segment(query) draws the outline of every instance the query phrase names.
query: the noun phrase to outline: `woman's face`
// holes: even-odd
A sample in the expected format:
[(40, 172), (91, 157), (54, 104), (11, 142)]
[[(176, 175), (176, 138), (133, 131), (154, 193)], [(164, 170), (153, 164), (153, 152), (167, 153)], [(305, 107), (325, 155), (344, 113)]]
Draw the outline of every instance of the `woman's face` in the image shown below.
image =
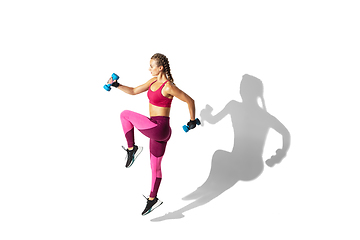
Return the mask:
[(149, 71), (151, 72), (152, 76), (158, 76), (163, 69), (163, 66), (158, 67), (157, 64), (157, 62), (153, 59), (151, 59), (150, 62), (150, 66)]

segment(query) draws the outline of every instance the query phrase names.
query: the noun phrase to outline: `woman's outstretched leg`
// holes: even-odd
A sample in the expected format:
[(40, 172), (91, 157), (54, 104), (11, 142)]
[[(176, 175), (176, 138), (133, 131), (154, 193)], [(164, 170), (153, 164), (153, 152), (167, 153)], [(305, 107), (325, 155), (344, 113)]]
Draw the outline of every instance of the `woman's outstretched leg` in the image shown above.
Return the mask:
[(157, 194), (159, 189), (162, 178), (161, 164), (166, 147), (167, 143), (167, 141), (158, 141), (151, 139), (150, 140), (150, 160), (152, 175), (151, 190), (150, 195), (148, 199), (147, 204), (142, 214), (143, 215), (145, 215), (149, 213), (156, 208), (162, 204), (162, 200), (161, 202), (157, 197)]
[(161, 166), (161, 162), (163, 157), (157, 157), (150, 153), (150, 158), (152, 174), (152, 182), (151, 186), (150, 199), (154, 199), (157, 195), (158, 191), (162, 178)]

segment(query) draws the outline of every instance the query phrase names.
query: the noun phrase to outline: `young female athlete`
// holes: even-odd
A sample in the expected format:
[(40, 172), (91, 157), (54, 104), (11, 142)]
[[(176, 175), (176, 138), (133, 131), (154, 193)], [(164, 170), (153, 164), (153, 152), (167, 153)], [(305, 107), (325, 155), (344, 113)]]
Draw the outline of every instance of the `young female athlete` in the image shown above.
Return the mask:
[(149, 108), (150, 118), (128, 110), (123, 111), (120, 116), (121, 121), (127, 142), (128, 146), (127, 150), (127, 158), (126, 167), (129, 168), (141, 152), (143, 148), (139, 146), (135, 145), (134, 134), (134, 125), (141, 133), (150, 138), (150, 158), (152, 173), (152, 180), (150, 196), (147, 199), (147, 204), (141, 215), (146, 215), (163, 203), (157, 198), (157, 193), (162, 179), (161, 162), (164, 155), (165, 149), (171, 135), (171, 129), (169, 123), (170, 110), (173, 96), (187, 103), (190, 115), (190, 120), (187, 124), (191, 130), (196, 127), (195, 114), (195, 104), (192, 98), (175, 86), (172, 76), (168, 59), (165, 55), (158, 53), (151, 57), (149, 70), (154, 77), (144, 84), (134, 88), (125, 86), (110, 78), (108, 83), (128, 94), (135, 95), (148, 91), (147, 95), (149, 99)]

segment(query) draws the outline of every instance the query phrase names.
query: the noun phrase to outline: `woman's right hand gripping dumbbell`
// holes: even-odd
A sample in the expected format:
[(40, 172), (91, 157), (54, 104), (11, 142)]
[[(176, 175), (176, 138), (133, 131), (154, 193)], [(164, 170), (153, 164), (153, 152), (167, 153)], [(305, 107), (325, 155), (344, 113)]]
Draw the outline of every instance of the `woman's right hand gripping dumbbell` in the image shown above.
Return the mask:
[(116, 81), (119, 79), (119, 76), (114, 73), (113, 73), (112, 77), (109, 79), (106, 85), (104, 85), (104, 89), (108, 91), (112, 90), (111, 89), (111, 86), (117, 88), (121, 85)]
[(110, 85), (116, 88), (120, 85), (117, 80), (115, 80), (111, 77), (108, 82), (108, 84), (112, 84)]

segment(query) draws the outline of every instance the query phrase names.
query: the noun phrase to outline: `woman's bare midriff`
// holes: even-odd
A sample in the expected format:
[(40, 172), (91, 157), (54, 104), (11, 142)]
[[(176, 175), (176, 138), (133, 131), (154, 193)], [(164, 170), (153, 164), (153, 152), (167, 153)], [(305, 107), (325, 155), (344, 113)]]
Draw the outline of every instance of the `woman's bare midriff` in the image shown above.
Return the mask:
[(159, 116), (164, 116), (169, 117), (170, 115), (170, 108), (162, 107), (158, 107), (149, 103), (149, 109), (150, 117)]

